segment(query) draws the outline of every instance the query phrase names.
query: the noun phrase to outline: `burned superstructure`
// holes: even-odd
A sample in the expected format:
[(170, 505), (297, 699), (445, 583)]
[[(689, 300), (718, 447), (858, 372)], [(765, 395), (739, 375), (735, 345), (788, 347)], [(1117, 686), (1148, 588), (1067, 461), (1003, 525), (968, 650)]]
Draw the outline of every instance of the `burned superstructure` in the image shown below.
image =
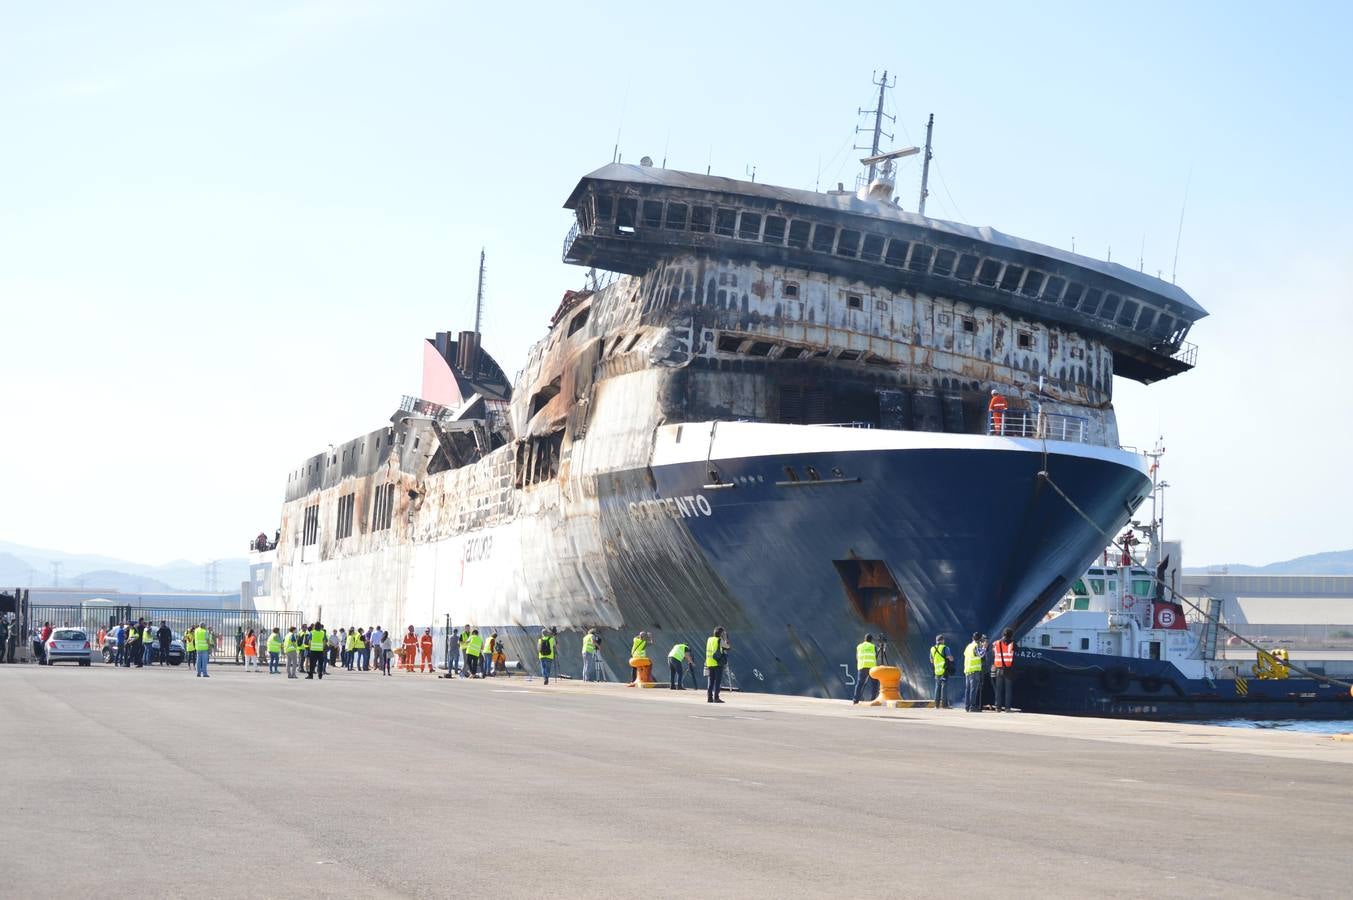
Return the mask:
[[(1038, 480), (1041, 467), (1106, 531), (1120, 527), (1149, 489), (1142, 459), (1119, 448), (1111, 401), (1113, 374), (1150, 382), (1188, 370), (1195, 360), (1185, 335), (1204, 311), (1178, 287), (1127, 269), (1001, 234), (910, 214), (896, 205), (882, 177), (858, 192), (809, 192), (643, 166), (611, 164), (583, 177), (566, 202), (576, 221), (564, 244), (564, 260), (616, 275), (566, 293), (513, 387), (480, 344), (478, 331), (425, 341), (423, 396), (407, 398), (388, 426), (310, 459), (289, 478), (276, 573), (280, 600), (342, 624), (493, 627), (529, 666), (535, 628), (558, 625), (566, 658), (590, 626), (617, 634), (602, 650), (616, 671), (627, 673), (628, 635), (640, 629), (690, 644), (721, 623), (734, 635), (730, 671), (743, 688), (839, 695), (863, 631), (885, 634), (913, 684), (929, 670), (923, 651), (935, 634), (1027, 628), (1056, 600), (1102, 546), (1101, 537)], [(1011, 407), (994, 430), (986, 408), (995, 389)]]

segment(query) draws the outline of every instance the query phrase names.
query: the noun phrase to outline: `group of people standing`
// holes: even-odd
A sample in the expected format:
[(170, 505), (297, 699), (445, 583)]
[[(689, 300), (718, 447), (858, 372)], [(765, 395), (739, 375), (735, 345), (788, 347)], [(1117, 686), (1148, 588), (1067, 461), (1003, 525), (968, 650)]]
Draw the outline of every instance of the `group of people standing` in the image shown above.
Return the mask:
[[(1010, 712), (1015, 648), (1012, 629), (1006, 627), (1000, 640), (989, 643), (985, 635), (975, 632), (963, 651), (964, 699), (966, 712), (980, 712), (983, 708), (983, 672), (989, 670), (993, 682), (996, 710)], [(875, 666), (883, 665), (880, 642), (870, 632), (857, 647), (857, 669), (853, 703), (859, 703), (872, 686), (872, 695), (877, 696), (878, 684), (870, 673)], [(953, 708), (946, 695), (949, 678), (955, 674), (956, 664), (944, 634), (938, 634), (929, 652), (934, 678), (934, 704), (936, 708)]]
[[(704, 667), (707, 678), (707, 702), (716, 703), (724, 702), (720, 697), (730, 644), (724, 626), (719, 626), (705, 639), (705, 658)], [(666, 656), (671, 690), (684, 690), (687, 673), (693, 688), (698, 688), (694, 657), (689, 644), (677, 641)], [(584, 634), (582, 648), (583, 681), (600, 681), (600, 652), (602, 637), (594, 627)], [(648, 659), (652, 635), (646, 631), (639, 631), (631, 641), (630, 659)], [(541, 646), (542, 672), (546, 671), (545, 636), (557, 635), (557, 629), (551, 628), (543, 631)], [(637, 683), (638, 669), (631, 663), (630, 684)], [(550, 644), (550, 662), (553, 663), (553, 644)]]

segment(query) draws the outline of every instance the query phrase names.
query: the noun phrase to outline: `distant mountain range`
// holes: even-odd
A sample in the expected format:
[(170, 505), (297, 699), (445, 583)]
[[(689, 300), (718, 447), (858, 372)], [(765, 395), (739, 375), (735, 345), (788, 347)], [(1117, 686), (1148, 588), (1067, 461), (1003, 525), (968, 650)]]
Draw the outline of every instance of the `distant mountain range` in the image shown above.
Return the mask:
[(1207, 574), (1223, 569), (1229, 574), (1314, 575), (1353, 575), (1353, 549), (1341, 551), (1333, 551), (1307, 555), (1284, 561), (1276, 562), (1261, 566), (1232, 563), (1200, 567), (1185, 567), (1186, 573)]
[[(0, 541), (0, 588), (23, 587), (59, 587), (69, 589), (108, 589), (128, 593), (158, 593), (176, 591), (203, 591), (209, 588), (206, 564), (177, 559), (160, 565), (151, 565), (92, 554), (74, 554)], [(215, 589), (224, 592), (235, 592), (248, 579), (248, 559), (241, 557), (216, 560)]]

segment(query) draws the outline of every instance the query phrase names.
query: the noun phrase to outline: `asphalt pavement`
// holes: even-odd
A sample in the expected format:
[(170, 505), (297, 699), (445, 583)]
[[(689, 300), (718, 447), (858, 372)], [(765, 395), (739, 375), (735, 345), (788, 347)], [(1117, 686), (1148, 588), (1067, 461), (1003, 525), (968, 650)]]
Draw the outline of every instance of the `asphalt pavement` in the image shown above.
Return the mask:
[[(299, 893), (307, 897), (980, 897), (1347, 896), (1353, 840), (1353, 744), (1313, 735), (1231, 733), (1221, 728), (923, 710), (879, 710), (838, 702), (732, 694), (717, 707), (698, 694), (510, 678), (465, 682), (423, 675), (336, 672), (320, 683), (217, 665), (205, 681), (185, 667), (142, 670), (0, 666), (0, 753), (7, 787), (0, 802), (0, 897), (85, 897), (112, 892), (141, 897), (241, 897)], [(140, 873), (135, 887), (109, 881), (130, 871)]]

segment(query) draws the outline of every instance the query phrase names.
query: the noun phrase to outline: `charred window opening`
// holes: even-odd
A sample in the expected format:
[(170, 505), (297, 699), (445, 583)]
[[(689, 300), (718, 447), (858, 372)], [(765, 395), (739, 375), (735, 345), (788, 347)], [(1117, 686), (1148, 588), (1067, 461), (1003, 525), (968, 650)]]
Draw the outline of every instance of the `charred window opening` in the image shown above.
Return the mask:
[(634, 235), (638, 217), (638, 201), (634, 198), (620, 198), (616, 220), (616, 234)]
[(973, 279), (977, 266), (979, 258), (971, 254), (964, 254), (959, 257), (957, 265), (954, 271), (954, 277), (959, 280), (969, 282)]
[(1068, 286), (1060, 301), (1062, 306), (1072, 309), (1075, 309), (1083, 296), (1085, 288), (1083, 284), (1072, 282)]
[(1158, 317), (1153, 333), (1161, 337), (1169, 335), (1174, 325), (1174, 318), (1162, 311)]
[(1086, 292), (1078, 310), (1090, 316), (1096, 314), (1103, 296), (1103, 290), (1096, 288), (1090, 288)]
[(566, 335), (571, 336), (579, 331), (587, 324), (590, 313), (590, 306), (577, 313), (571, 320)]
[(355, 493), (349, 493), (339, 498), (337, 513), (336, 534), (338, 539), (343, 539), (351, 536), (353, 525), (355, 502)]
[(949, 276), (953, 269), (955, 260), (957, 255), (954, 251), (946, 249), (940, 249), (936, 251), (932, 270), (934, 274), (945, 276)]
[(855, 294), (848, 294), (846, 298), (847, 306), (850, 309), (863, 309), (863, 300), (861, 295)]
[(1001, 270), (1001, 264), (997, 261), (993, 259), (983, 259), (977, 274), (977, 280), (979, 284), (989, 287), (995, 287)]
[(817, 252), (830, 253), (834, 243), (836, 234), (836, 230), (834, 226), (822, 224), (818, 224), (814, 227), (812, 243), (812, 250)]
[(1138, 304), (1131, 300), (1128, 300), (1124, 302), (1116, 320), (1119, 325), (1130, 327), (1134, 324), (1136, 315), (1138, 310)]
[(1113, 319), (1118, 310), (1122, 298), (1116, 294), (1110, 293), (1105, 296), (1103, 304), (1097, 314), (1102, 318), (1109, 319)]
[(789, 346), (791, 347), (784, 347), (778, 357), (783, 360), (787, 360), (798, 359), (804, 355), (805, 349), (801, 347)]
[(1037, 297), (1041, 291), (1044, 277), (1043, 273), (1031, 269), (1026, 276), (1020, 289), (1020, 293), (1025, 296), (1031, 297)]
[(619, 348), (625, 338), (625, 335), (620, 335), (615, 338), (608, 351), (607, 355), (613, 355)]
[(799, 286), (798, 282), (785, 282), (783, 286), (782, 293), (784, 297), (793, 299), (799, 297)]
[(1153, 323), (1157, 315), (1157, 310), (1143, 305), (1141, 314), (1138, 318), (1134, 328), (1140, 332), (1147, 333), (1151, 331)]
[(845, 257), (853, 258), (857, 255), (861, 234), (858, 230), (843, 229), (837, 243), (836, 254)]
[(797, 249), (805, 249), (808, 245), (809, 238), (811, 227), (811, 223), (800, 220), (792, 220), (789, 225), (788, 240), (789, 247)]
[(1023, 267), (1012, 265), (1008, 265), (999, 285), (999, 290), (1012, 292), (1016, 290), (1024, 273)]
[(1066, 279), (1056, 276), (1049, 276), (1042, 290), (1042, 299), (1049, 302), (1057, 302), (1066, 285)]
[(908, 266), (909, 269), (916, 272), (926, 272), (929, 268), (931, 261), (933, 249), (929, 246), (921, 244), (916, 244), (913, 249)]
[(371, 530), (376, 531), (388, 529), (392, 525), (394, 504), (395, 484), (386, 484), (377, 487), (374, 493)]
[(850, 362), (858, 360), (862, 354), (862, 351), (858, 350), (842, 350), (838, 355), (838, 360)]
[(522, 487), (551, 480), (558, 476), (563, 437), (563, 430), (559, 429), (544, 435), (531, 437), (518, 443), (516, 457), (516, 487)]
[(666, 217), (665, 228), (672, 230), (684, 230), (688, 219), (688, 208), (686, 204), (673, 202), (668, 204)]
[(595, 199), (596, 214), (598, 219), (611, 219), (614, 210), (613, 199), (610, 195), (598, 195)]
[(738, 352), (744, 339), (738, 336), (726, 334), (720, 334), (717, 343), (717, 349), (722, 352), (734, 353)]
[(976, 334), (976, 323), (975, 318), (968, 316), (963, 316), (961, 319), (961, 328), (964, 333), (971, 334)]
[(864, 234), (863, 245), (860, 254), (862, 260), (873, 262), (877, 262), (881, 259), (883, 251), (885, 239), (881, 236), (876, 234)]
[(758, 240), (760, 236), (761, 222), (761, 215), (756, 213), (746, 212), (741, 212), (738, 234), (739, 238), (745, 240)]
[(532, 396), (529, 409), (529, 415), (534, 416), (541, 410), (555, 397), (561, 392), (561, 376), (556, 376), (551, 382), (540, 389)]
[(1020, 349), (1032, 349), (1034, 344), (1033, 334), (1028, 331), (1020, 330), (1017, 335), (1017, 347)]
[(760, 357), (767, 357), (775, 345), (770, 342), (760, 342), (758, 341), (751, 344), (747, 351), (748, 355)]
[(664, 204), (660, 201), (649, 200), (645, 200), (642, 205), (643, 219), (643, 226), (651, 228), (661, 228)]
[(907, 634), (907, 598), (891, 574), (886, 563), (880, 560), (857, 559), (853, 558), (833, 562), (843, 585), (847, 600), (860, 616), (890, 639), (899, 640)]
[(732, 209), (720, 208), (716, 212), (715, 231), (717, 235), (730, 237), (734, 235), (737, 215), (737, 211)]
[(319, 504), (305, 507), (304, 514), (302, 540), (303, 546), (313, 545), (317, 543), (318, 535), (318, 524)]
[(691, 209), (690, 230), (694, 232), (707, 233), (711, 230), (712, 214), (712, 210), (710, 207), (696, 206)]
[(909, 242), (898, 239), (893, 239), (889, 241), (885, 257), (885, 263), (889, 265), (900, 267), (904, 265), (909, 247)]
[(783, 244), (785, 235), (786, 221), (783, 217), (775, 216), (766, 216), (763, 239), (765, 243), (777, 244)]
[(624, 352), (629, 352), (633, 350), (641, 338), (643, 334), (635, 334), (630, 340), (626, 346)]

